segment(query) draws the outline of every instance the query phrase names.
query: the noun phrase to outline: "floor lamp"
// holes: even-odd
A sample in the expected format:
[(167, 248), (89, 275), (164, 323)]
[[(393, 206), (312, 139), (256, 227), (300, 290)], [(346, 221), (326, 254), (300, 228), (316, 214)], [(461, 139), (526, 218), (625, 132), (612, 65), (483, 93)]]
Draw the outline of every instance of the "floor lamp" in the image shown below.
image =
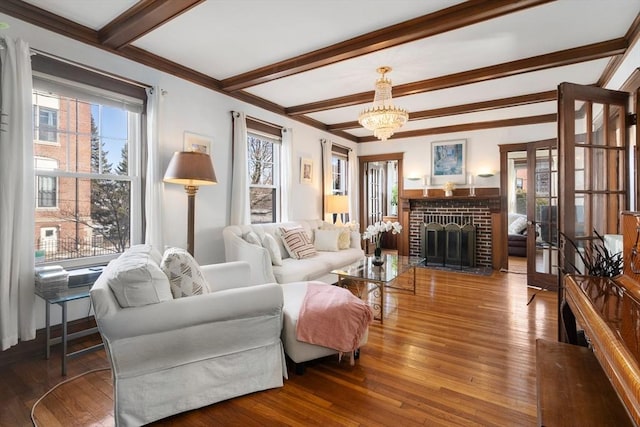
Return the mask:
[(348, 196), (344, 195), (326, 195), (326, 212), (333, 214), (338, 214), (335, 222), (336, 225), (342, 225), (341, 215), (344, 213), (349, 213), (349, 209)]
[(199, 185), (212, 185), (217, 183), (217, 181), (210, 156), (204, 153), (190, 151), (188, 152), (175, 152), (169, 163), (163, 179), (164, 182), (179, 184), (183, 184), (188, 196), (188, 213), (187, 250), (193, 257), (194, 253), (194, 226), (195, 204), (195, 196)]

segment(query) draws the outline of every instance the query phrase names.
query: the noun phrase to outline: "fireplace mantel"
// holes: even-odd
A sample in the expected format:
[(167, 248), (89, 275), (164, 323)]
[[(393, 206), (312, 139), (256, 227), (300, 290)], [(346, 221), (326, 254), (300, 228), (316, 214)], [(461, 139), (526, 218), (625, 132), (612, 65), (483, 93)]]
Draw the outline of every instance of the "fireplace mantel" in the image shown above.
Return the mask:
[(445, 197), (443, 189), (430, 189), (427, 196), (423, 195), (423, 190), (406, 190), (401, 194), (399, 207), (403, 226), (408, 232), (402, 233), (398, 248), (405, 255), (417, 255), (419, 245), (417, 241), (420, 235), (418, 223), (423, 222), (418, 219), (427, 211), (438, 211), (447, 213), (472, 212), (476, 214), (480, 230), (477, 252), (482, 264), (491, 266), (495, 269), (500, 267), (498, 261), (501, 256), (499, 243), (503, 238), (501, 213), (502, 197), (498, 188), (476, 188), (474, 197), (469, 194), (469, 188), (455, 189), (453, 196)]

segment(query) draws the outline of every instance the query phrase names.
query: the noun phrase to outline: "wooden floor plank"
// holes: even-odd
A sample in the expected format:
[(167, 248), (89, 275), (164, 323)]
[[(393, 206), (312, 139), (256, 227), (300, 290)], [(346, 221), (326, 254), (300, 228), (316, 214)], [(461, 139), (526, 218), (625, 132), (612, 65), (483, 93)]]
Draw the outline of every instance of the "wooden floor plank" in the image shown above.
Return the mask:
[[(494, 272), (489, 277), (424, 269), (417, 269), (417, 295), (400, 291), (388, 292), (384, 323), (374, 322), (370, 328), (368, 341), (354, 367), (346, 359), (339, 363), (336, 357), (328, 357), (309, 364), (304, 375), (297, 376), (291, 368), (284, 387), (243, 396), (159, 421), (155, 425), (233, 425), (254, 426), (275, 425), (398, 426), (532, 426), (536, 424), (535, 343), (537, 338), (556, 340), (557, 295), (552, 292), (539, 292), (530, 305), (526, 303), (536, 291), (526, 287), (526, 275)], [(46, 397), (36, 410), (41, 426), (70, 425), (109, 425), (113, 423), (112, 385), (109, 370), (83, 376)], [(29, 426), (30, 405), (50, 388), (64, 379), (60, 375), (59, 349), (55, 349), (50, 361), (37, 358), (0, 367), (0, 374), (9, 386), (0, 391), (0, 426)], [(69, 361), (69, 377), (100, 367), (109, 366), (102, 350)]]

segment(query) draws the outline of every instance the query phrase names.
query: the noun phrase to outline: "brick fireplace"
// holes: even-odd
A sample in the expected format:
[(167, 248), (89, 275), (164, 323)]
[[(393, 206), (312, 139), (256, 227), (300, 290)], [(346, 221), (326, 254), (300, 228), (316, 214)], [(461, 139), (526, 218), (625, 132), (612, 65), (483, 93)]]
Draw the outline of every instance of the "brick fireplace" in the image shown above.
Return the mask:
[(408, 226), (409, 231), (408, 244), (409, 254), (413, 256), (420, 256), (423, 252), (423, 240), (425, 223), (429, 222), (434, 216), (441, 216), (447, 218), (456, 216), (469, 218), (476, 231), (475, 238), (475, 265), (479, 267), (492, 267), (492, 215), (500, 210), (500, 199), (498, 195), (487, 197), (455, 196), (451, 197), (426, 197), (409, 199)]

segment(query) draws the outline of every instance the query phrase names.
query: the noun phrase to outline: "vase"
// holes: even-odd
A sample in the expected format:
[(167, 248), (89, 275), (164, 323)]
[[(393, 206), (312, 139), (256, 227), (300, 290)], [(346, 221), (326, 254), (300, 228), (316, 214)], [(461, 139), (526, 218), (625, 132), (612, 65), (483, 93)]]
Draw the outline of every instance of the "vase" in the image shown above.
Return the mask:
[(372, 262), (373, 265), (378, 267), (383, 265), (385, 261), (385, 259), (382, 255), (382, 251), (380, 247), (376, 247), (374, 251), (374, 256)]
[(445, 197), (451, 197), (453, 195), (453, 191), (451, 190), (445, 190)]

